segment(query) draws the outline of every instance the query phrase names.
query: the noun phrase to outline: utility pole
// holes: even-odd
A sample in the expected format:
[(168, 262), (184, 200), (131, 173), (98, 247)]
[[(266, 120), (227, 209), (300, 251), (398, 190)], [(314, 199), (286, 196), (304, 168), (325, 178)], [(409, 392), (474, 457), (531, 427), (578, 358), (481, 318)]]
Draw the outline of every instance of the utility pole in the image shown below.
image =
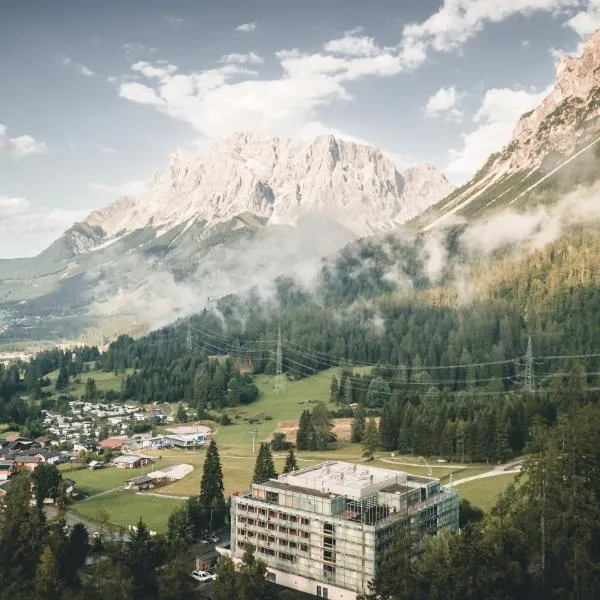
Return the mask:
[(275, 390), (277, 392), (279, 392), (283, 386), (283, 377), (282, 372), (283, 356), (282, 347), (281, 330), (279, 326), (278, 328), (277, 348), (276, 353), (276, 367)]
[(250, 430), (250, 434), (252, 437), (252, 453), (254, 456), (255, 452), (255, 442), (257, 438), (258, 434), (258, 430), (255, 428), (254, 428)]
[(525, 359), (525, 388), (527, 392), (533, 393), (535, 390), (534, 367), (533, 366), (533, 353), (531, 336), (529, 336), (527, 349)]
[(191, 322), (188, 322), (187, 334), (186, 339), (186, 347), (189, 352), (193, 351), (192, 350), (192, 333)]

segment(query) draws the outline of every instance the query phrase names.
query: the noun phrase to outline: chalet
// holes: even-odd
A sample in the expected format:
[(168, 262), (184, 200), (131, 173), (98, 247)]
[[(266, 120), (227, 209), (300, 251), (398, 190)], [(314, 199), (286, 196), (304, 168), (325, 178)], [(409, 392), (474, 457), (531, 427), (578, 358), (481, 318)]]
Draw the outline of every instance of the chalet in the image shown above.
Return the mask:
[(0, 460), (0, 481), (4, 481), (8, 480), (11, 476), (15, 474), (17, 470), (14, 464), (14, 461), (8, 460)]
[(0, 453), (5, 456), (21, 453), (29, 453), (32, 449), (41, 448), (40, 444), (26, 438), (21, 437), (17, 437), (12, 440), (2, 440), (2, 444), (0, 448)]
[(45, 461), (38, 456), (20, 455), (14, 457), (14, 464), (17, 470), (24, 470), (33, 471), (37, 466)]
[(117, 457), (112, 461), (114, 465), (118, 468), (138, 468), (142, 466), (147, 465), (153, 462), (151, 458), (143, 456), (129, 455), (124, 455)]
[(36, 452), (31, 454), (31, 455), (39, 458), (41, 463), (42, 462), (56, 465), (63, 461), (63, 456), (58, 452), (43, 450)]
[(80, 442), (74, 443), (73, 448), (73, 452), (80, 455), (84, 454), (88, 452), (98, 453), (100, 449), (100, 444), (95, 440), (87, 440), (84, 442)]
[(101, 449), (106, 450), (118, 450), (122, 448), (127, 443), (127, 439), (124, 437), (117, 438), (116, 436), (111, 438), (107, 438), (101, 441), (100, 444)]
[(145, 475), (137, 477), (131, 479), (126, 482), (126, 489), (138, 491), (149, 489), (153, 488), (153, 479)]

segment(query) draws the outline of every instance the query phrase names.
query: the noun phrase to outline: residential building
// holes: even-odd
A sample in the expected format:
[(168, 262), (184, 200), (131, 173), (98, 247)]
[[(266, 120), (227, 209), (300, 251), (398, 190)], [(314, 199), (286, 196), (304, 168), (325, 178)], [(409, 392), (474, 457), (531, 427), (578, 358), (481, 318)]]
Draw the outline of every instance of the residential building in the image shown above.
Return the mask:
[(73, 448), (73, 452), (76, 454), (82, 455), (88, 452), (98, 453), (100, 449), (100, 445), (98, 441), (94, 440), (87, 440), (83, 442), (74, 443)]
[(453, 489), (441, 486), (438, 479), (416, 476), (404, 472), (333, 461), (299, 470), (259, 484), (253, 484), (250, 492), (232, 496), (231, 513), (231, 546), (229, 551), (236, 561), (240, 560), (247, 545), (253, 545), (257, 557), (267, 562), (270, 580), (278, 584), (325, 598), (354, 600), (358, 593), (366, 591), (386, 550), (390, 548), (402, 524), (409, 522), (416, 532), (433, 535), (442, 528), (458, 531), (458, 493)]
[(127, 437), (113, 437), (111, 438), (106, 438), (100, 442), (100, 447), (104, 450), (118, 450), (122, 448), (127, 442)]
[(137, 491), (149, 489), (153, 487), (153, 479), (150, 477), (145, 475), (144, 476), (140, 476), (127, 480), (125, 488)]
[(5, 481), (9, 479), (13, 475), (16, 473), (16, 468), (12, 460), (0, 460), (0, 481)]
[(164, 435), (162, 438), (162, 447), (189, 448), (195, 448), (196, 446), (206, 444), (210, 436), (210, 429), (204, 426), (202, 431), (190, 434), (174, 434)]
[(117, 457), (112, 461), (114, 465), (118, 468), (138, 468), (142, 466), (147, 465), (153, 462), (151, 458), (143, 456), (129, 455), (123, 455)]
[(33, 471), (37, 466), (45, 461), (38, 456), (19, 455), (14, 457), (14, 464), (17, 470), (24, 470)]

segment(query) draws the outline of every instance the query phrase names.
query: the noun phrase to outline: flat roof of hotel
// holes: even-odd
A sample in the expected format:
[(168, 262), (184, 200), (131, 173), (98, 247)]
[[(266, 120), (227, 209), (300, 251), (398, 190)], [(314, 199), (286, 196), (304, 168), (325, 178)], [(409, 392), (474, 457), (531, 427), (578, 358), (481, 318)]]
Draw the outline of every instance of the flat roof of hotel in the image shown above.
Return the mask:
[(418, 477), (410, 475), (405, 472), (338, 461), (330, 461), (280, 476), (276, 481), (266, 481), (264, 485), (283, 488), (282, 483), (291, 491), (293, 487), (298, 491), (302, 490), (313, 495), (317, 492), (324, 495), (342, 495), (356, 499), (363, 499), (393, 485), (399, 485), (411, 488), (420, 486), (437, 480), (430, 478)]

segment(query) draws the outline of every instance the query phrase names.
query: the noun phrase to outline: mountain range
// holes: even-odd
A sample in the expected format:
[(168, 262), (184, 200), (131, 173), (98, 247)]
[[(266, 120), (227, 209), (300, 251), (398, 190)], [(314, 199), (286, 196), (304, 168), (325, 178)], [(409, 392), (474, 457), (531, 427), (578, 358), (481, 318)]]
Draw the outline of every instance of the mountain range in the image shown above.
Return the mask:
[(520, 117), (509, 144), (493, 155), (466, 185), (456, 190), (435, 167), (425, 164), (401, 171), (379, 149), (325, 134), (304, 142), (280, 138), (261, 138), (245, 132), (210, 142), (199, 152), (179, 151), (171, 156), (166, 171), (154, 176), (139, 195), (122, 197), (73, 226), (36, 258), (0, 261), (0, 334), (8, 338), (58, 339), (75, 337), (85, 330), (110, 337), (115, 331), (143, 329), (199, 309), (212, 299), (254, 286), (266, 289), (277, 276), (291, 272), (307, 281), (319, 270), (322, 258), (335, 253), (351, 240), (407, 228), (427, 234), (458, 222), (485, 219), (508, 208), (519, 210), (542, 203), (551, 204), (579, 185), (588, 185), (599, 179), (600, 135), (600, 31), (590, 37), (580, 58), (565, 57), (560, 64), (554, 88), (536, 109)]

